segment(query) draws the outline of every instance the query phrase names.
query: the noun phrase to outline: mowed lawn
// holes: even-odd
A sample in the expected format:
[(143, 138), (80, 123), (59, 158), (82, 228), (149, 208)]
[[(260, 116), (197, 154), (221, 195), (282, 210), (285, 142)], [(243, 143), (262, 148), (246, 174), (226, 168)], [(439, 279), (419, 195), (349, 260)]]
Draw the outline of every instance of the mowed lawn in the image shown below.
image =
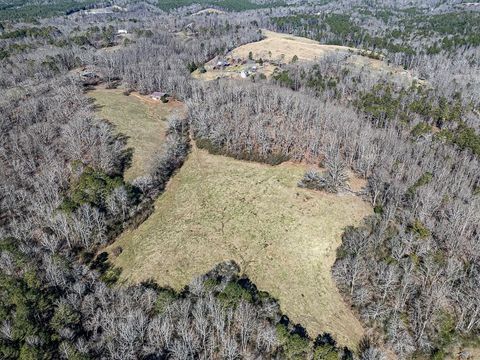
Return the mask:
[(352, 195), (337, 196), (298, 188), (297, 183), (305, 171), (304, 165), (287, 163), (277, 166), (241, 161), (221, 156), (211, 155), (202, 150), (194, 149), (183, 166), (170, 182), (165, 193), (157, 200), (155, 212), (137, 229), (123, 234), (108, 250), (121, 246), (123, 251), (114, 261), (115, 266), (123, 268), (122, 277), (127, 282), (136, 282), (152, 278), (161, 285), (181, 289), (195, 277), (208, 271), (219, 262), (233, 259), (260, 289), (268, 292), (279, 300), (282, 309), (294, 322), (303, 324), (312, 336), (327, 331), (335, 335), (340, 344), (354, 346), (363, 333), (362, 327), (342, 299), (331, 277), (330, 270), (335, 258), (335, 250), (339, 246), (343, 229), (349, 225), (359, 224), (372, 210), (367, 203)]
[(150, 162), (156, 151), (160, 149), (164, 140), (168, 117), (175, 111), (182, 111), (183, 105), (173, 101), (166, 104), (152, 100), (145, 96), (141, 96), (137, 93), (133, 93), (128, 96), (124, 95), (121, 89), (110, 89), (98, 88), (89, 92), (88, 95), (94, 98), (99, 110), (99, 115), (113, 124), (117, 127), (118, 132), (128, 136), (128, 146), (134, 149), (131, 167), (125, 173), (126, 180), (130, 181), (139, 176), (146, 174), (149, 168)]

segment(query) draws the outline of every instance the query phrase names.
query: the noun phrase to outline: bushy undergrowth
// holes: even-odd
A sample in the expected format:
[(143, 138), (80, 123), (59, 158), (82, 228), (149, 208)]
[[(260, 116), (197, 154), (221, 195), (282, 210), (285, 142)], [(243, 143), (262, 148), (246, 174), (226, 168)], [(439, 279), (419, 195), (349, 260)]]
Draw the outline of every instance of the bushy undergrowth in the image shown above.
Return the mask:
[(275, 152), (267, 154), (260, 154), (254, 150), (238, 152), (232, 152), (228, 150), (224, 147), (220, 145), (215, 145), (211, 140), (203, 138), (196, 138), (196, 144), (199, 148), (207, 150), (210, 153), (216, 155), (223, 155), (232, 157), (239, 160), (243, 160), (259, 162), (264, 163), (271, 165), (278, 165), (284, 162), (289, 160), (289, 157), (278, 152)]

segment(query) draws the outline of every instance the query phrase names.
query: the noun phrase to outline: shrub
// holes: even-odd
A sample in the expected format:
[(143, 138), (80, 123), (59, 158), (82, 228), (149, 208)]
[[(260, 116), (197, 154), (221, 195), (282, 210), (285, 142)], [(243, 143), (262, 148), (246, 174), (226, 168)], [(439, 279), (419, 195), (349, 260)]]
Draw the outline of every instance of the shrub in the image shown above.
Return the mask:
[(442, 267), (446, 267), (447, 266), (448, 258), (447, 253), (444, 251), (440, 249), (439, 249), (435, 251), (432, 258), (435, 263)]
[(188, 69), (191, 73), (195, 71), (198, 67), (195, 63), (196, 62), (191, 62), (187, 64), (187, 67)]
[(252, 294), (238, 284), (239, 283), (232, 282), (227, 284), (223, 291), (219, 293), (217, 297), (221, 301), (224, 306), (229, 307), (236, 307), (240, 302), (242, 300), (249, 302), (252, 302)]
[(378, 204), (374, 206), (374, 212), (375, 214), (382, 215), (384, 211), (383, 206)]
[(303, 179), (298, 184), (299, 187), (319, 190), (323, 190), (334, 193), (346, 187), (348, 176), (346, 170), (346, 166), (338, 155), (327, 155), (325, 164), (328, 170), (321, 175), (316, 172), (311, 170), (306, 172)]
[(349, 254), (342, 246), (341, 246), (336, 249), (336, 259), (339, 260), (346, 258)]
[(444, 360), (446, 358), (446, 354), (445, 351), (438, 349), (434, 349), (430, 358), (432, 360)]
[(318, 172), (317, 172), (313, 170), (310, 170), (305, 173), (303, 178), (298, 182), (298, 186), (302, 188), (304, 188), (318, 190), (323, 188), (323, 179)]
[(436, 322), (437, 324), (438, 340), (438, 349), (442, 349), (446, 348), (450, 344), (451, 344), (455, 337), (456, 331), (455, 332), (456, 321), (454, 316), (447, 311), (445, 310), (439, 312), (438, 317)]
[(292, 78), (290, 78), (289, 73), (287, 70), (282, 71), (282, 72), (274, 74), (273, 77), (281, 86), (287, 87), (293, 89), (291, 90), (296, 90), (294, 82)]
[(411, 135), (415, 137), (419, 137), (428, 133), (431, 131), (431, 127), (429, 124), (423, 123), (418, 123), (411, 131)]
[(422, 175), (417, 181), (414, 186), (417, 188), (418, 187), (423, 186), (427, 184), (431, 181), (433, 177), (432, 173), (428, 172), (427, 172), (423, 174)]
[(462, 125), (455, 131), (455, 135), (453, 137), (453, 142), (457, 145), (462, 149), (468, 149), (472, 151), (475, 155), (480, 156), (480, 135), (477, 134), (473, 128), (468, 127), (464, 125)]
[(314, 359), (317, 360), (338, 360), (339, 355), (337, 350), (334, 346), (326, 344), (326, 345), (319, 346), (314, 349)]
[(169, 95), (165, 94), (165, 95), (160, 98), (162, 99), (160, 99), (162, 103), (168, 103), (169, 101)]
[(57, 331), (59, 331), (63, 328), (68, 327), (74, 327), (80, 324), (80, 314), (75, 311), (71, 306), (67, 304), (61, 303), (56, 309), (54, 314), (50, 322), (51, 326)]
[(101, 274), (101, 278), (107, 285), (111, 285), (115, 284), (118, 280), (121, 273), (121, 268), (113, 268), (111, 264), (108, 260), (108, 256), (109, 256), (107, 252), (102, 252), (92, 261), (90, 265), (90, 269), (96, 270)]
[(407, 191), (407, 195), (409, 196), (413, 196), (418, 188), (422, 186), (427, 185), (433, 178), (433, 174), (429, 172), (427, 172), (423, 174), (422, 175)]
[(112, 268), (110, 267), (103, 275), (102, 273), (101, 280), (103, 281), (109, 286), (113, 285), (117, 282), (119, 278), (121, 273), (121, 269), (119, 268)]
[(68, 195), (60, 206), (60, 210), (67, 212), (71, 212), (84, 204), (88, 204), (101, 209), (105, 209), (105, 203), (106, 199), (114, 189), (121, 186), (125, 186), (130, 196), (133, 196), (133, 188), (127, 184), (126, 185), (121, 177), (112, 177), (101, 171), (90, 167), (86, 167), (78, 179), (72, 184)]
[(309, 351), (309, 340), (295, 333), (291, 333), (286, 326), (282, 324), (277, 324), (276, 329), (278, 339), (282, 345), (284, 353), (285, 359), (305, 359)]
[(431, 233), (430, 234), (430, 230), (421, 222), (422, 221), (416, 220), (408, 227), (410, 231), (416, 234), (419, 238), (423, 239), (429, 237)]
[(207, 150), (210, 154), (219, 155), (223, 154), (223, 151), (221, 146), (215, 144), (210, 140), (206, 138), (197, 138), (196, 140), (196, 144), (198, 148)]
[(173, 290), (169, 289), (159, 289), (158, 292), (157, 299), (155, 303), (155, 312), (160, 315), (164, 313), (169, 305), (174, 301), (177, 297), (176, 293)]
[(259, 162), (266, 163), (270, 165), (278, 165), (284, 162), (289, 160), (289, 157), (279, 152), (272, 152), (265, 155), (261, 155), (253, 151), (246, 150), (242, 151), (235, 152), (227, 151), (223, 145), (213, 143), (212, 141), (206, 138), (196, 138), (196, 144), (198, 148), (207, 150), (210, 153), (216, 155), (223, 155), (235, 158), (235, 159)]
[(339, 355), (338, 350), (336, 347), (336, 343), (332, 336), (328, 333), (321, 334), (323, 335), (318, 335), (315, 340), (314, 347), (314, 354), (313, 358), (316, 360), (338, 360)]
[(120, 246), (115, 246), (117, 247), (113, 248), (112, 253), (115, 257), (117, 257), (123, 252), (123, 248)]
[(203, 282), (204, 289), (207, 291), (212, 291), (221, 283), (217, 280), (212, 278), (209, 278)]
[(90, 267), (92, 269), (98, 270), (100, 273), (104, 272), (108, 269), (109, 265), (108, 260), (108, 253), (106, 252), (102, 252), (91, 262)]

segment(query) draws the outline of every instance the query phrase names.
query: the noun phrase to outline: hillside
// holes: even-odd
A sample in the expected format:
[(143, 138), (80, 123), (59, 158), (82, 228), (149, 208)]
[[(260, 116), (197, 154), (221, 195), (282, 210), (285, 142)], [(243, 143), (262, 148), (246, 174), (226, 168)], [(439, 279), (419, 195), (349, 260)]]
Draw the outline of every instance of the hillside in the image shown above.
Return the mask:
[[(313, 40), (297, 36), (262, 29), (263, 40), (242, 45), (229, 52), (226, 56), (213, 59), (204, 65), (206, 72), (195, 71), (194, 76), (204, 80), (212, 80), (218, 78), (242, 78), (242, 71), (251, 74), (262, 74), (269, 77), (282, 66), (295, 62), (308, 63), (331, 57), (333, 62), (341, 62), (352, 68), (361, 69), (366, 72), (372, 72), (386, 74), (403, 82), (411, 83), (416, 78), (409, 72), (397, 66), (390, 66), (384, 61), (373, 57), (371, 52), (363, 52), (355, 48), (344, 46), (322, 44)], [(224, 58), (230, 64), (225, 67), (216, 64)]]
[(297, 36), (275, 32), (263, 29), (262, 34), (266, 37), (263, 40), (256, 42), (243, 45), (232, 50), (230, 54), (234, 57), (238, 57), (247, 58), (251, 51), (254, 59), (271, 59), (275, 61), (288, 62), (297, 54), (299, 61), (312, 61), (316, 59), (336, 52), (344, 54), (350, 53), (357, 53), (358, 50), (344, 46), (330, 45), (321, 44), (313, 40)]
[(156, 202), (155, 211), (138, 229), (125, 233), (109, 247), (110, 251), (120, 246), (123, 250), (113, 264), (123, 269), (121, 277), (130, 283), (153, 279), (161, 285), (181, 289), (194, 277), (207, 271), (219, 262), (233, 259), (261, 290), (267, 291), (279, 300), (282, 310), (295, 322), (305, 326), (311, 336), (315, 336), (324, 331), (331, 332), (342, 345), (354, 346), (364, 332), (361, 325), (341, 298), (331, 277), (330, 269), (335, 259), (335, 253), (344, 227), (361, 223), (362, 218), (371, 212), (370, 205), (353, 195), (339, 196), (297, 188), (297, 183), (305, 171), (305, 166), (287, 163), (275, 167), (208, 154), (203, 150), (194, 150), (183, 167), (170, 183), (166, 192)]
[(11, 360), (141, 360), (480, 360), (480, 14), (478, 5), (441, 0), (395, 1), (345, 0), (174, 0), (109, 2), (93, 0), (3, 0), (0, 11), (0, 359)]

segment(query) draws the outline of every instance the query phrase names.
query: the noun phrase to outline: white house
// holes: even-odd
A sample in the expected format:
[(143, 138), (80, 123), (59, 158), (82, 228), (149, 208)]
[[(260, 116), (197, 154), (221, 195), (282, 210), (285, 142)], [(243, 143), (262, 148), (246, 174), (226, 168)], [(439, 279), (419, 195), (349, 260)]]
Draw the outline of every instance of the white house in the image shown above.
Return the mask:
[(128, 34), (128, 31), (125, 29), (118, 29), (117, 34), (119, 35), (123, 35)]

